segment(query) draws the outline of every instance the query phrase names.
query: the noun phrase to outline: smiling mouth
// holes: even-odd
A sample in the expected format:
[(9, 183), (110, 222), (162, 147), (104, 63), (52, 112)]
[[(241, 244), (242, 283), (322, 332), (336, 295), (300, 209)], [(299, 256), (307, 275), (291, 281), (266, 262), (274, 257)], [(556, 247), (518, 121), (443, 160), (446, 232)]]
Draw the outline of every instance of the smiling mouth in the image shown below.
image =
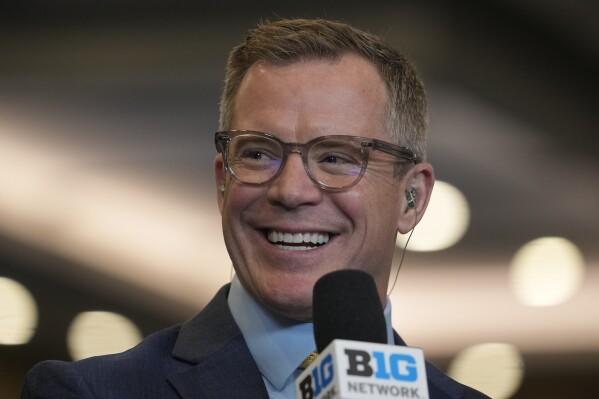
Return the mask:
[(290, 250), (312, 250), (328, 243), (330, 238), (329, 233), (318, 233), (314, 232), (298, 233), (289, 233), (271, 230), (270, 230), (265, 233), (268, 241), (280, 248)]

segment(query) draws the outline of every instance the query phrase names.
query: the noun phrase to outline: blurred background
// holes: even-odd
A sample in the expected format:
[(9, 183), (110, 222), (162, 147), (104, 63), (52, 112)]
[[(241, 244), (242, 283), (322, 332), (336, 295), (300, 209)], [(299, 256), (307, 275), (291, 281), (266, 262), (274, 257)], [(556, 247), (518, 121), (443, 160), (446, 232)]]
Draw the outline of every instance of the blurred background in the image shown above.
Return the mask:
[[(28, 1), (0, 4), (0, 398), (17, 398), (26, 370), (43, 359), (74, 359), (126, 349), (153, 331), (186, 320), (204, 306), (220, 286), (229, 281), (232, 269), (224, 248), (212, 174), (213, 133), (218, 127), (218, 103), (227, 53), (258, 20), (282, 17), (322, 17), (342, 20), (383, 36), (412, 59), (421, 71), (430, 96), (430, 157), (439, 178), (427, 218), (415, 231), (392, 295), (394, 326), (409, 344), (424, 348), (426, 357), (459, 379), (497, 398), (530, 398), (599, 397), (599, 211), (599, 3), (593, 0), (383, 1), (234, 1)], [(399, 263), (405, 237), (399, 237), (396, 258)]]

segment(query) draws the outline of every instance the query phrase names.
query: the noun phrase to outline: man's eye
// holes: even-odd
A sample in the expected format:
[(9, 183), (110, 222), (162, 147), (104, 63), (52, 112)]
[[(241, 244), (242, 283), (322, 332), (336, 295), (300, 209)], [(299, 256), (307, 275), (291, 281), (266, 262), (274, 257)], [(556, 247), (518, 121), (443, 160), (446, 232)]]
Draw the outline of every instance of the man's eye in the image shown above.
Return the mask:
[(320, 157), (319, 163), (332, 164), (342, 165), (343, 164), (359, 164), (360, 162), (359, 160), (346, 154), (325, 154)]
[(254, 160), (265, 160), (272, 159), (272, 155), (271, 157), (266, 151), (260, 150), (245, 150), (241, 155), (242, 159), (243, 158)]
[(333, 155), (330, 155), (326, 157), (320, 162), (329, 163), (337, 163), (340, 161), (338, 157)]

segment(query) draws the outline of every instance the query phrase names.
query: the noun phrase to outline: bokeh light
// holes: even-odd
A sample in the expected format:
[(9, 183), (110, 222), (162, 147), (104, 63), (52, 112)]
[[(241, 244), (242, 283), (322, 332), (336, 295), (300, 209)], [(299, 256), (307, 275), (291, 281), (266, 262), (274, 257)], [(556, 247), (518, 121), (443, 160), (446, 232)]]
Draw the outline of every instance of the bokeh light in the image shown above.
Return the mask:
[(451, 377), (464, 384), (472, 387), (484, 393), (494, 399), (506, 399), (512, 397), (522, 383), (524, 372), (523, 360), (518, 349), (513, 345), (502, 343), (485, 343), (472, 346), (463, 350), (454, 358), (449, 367), (448, 373)]
[(38, 316), (38, 310), (34, 298), (26, 288), (16, 281), (5, 277), (0, 277), (0, 344), (5, 345), (16, 345), (25, 344), (29, 342), (34, 334), (37, 326)]
[(91, 311), (78, 314), (74, 319), (69, 327), (67, 334), (67, 346), (72, 359), (78, 360), (98, 355), (108, 354), (121, 352), (134, 346), (141, 341), (142, 335), (137, 326), (127, 318), (121, 315), (115, 313), (103, 311)]
[(559, 237), (544, 237), (529, 242), (519, 249), (511, 262), (510, 273), (511, 286), (516, 296), (522, 303), (532, 306), (550, 306), (563, 303), (576, 293), (584, 278), (584, 259), (579, 249), (567, 239)]

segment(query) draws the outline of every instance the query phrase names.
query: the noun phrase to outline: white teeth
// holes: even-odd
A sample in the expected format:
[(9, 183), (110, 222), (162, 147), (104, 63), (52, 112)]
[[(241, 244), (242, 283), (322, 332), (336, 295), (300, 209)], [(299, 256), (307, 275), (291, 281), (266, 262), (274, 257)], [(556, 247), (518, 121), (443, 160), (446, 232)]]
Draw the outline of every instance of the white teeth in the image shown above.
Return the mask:
[(290, 250), (310, 250), (318, 248), (319, 247), (297, 246), (287, 246), (278, 244), (277, 246), (283, 249)]
[(312, 233), (310, 238), (310, 242), (314, 243), (312, 244), (317, 244), (318, 242), (318, 234), (316, 233)]
[[(324, 244), (328, 242), (330, 237), (328, 233), (285, 233), (272, 230), (267, 233), (267, 238), (270, 242), (275, 243), (299, 244), (304, 243), (320, 244)], [(314, 249), (314, 246), (300, 246), (280, 245), (282, 248), (296, 250)]]

